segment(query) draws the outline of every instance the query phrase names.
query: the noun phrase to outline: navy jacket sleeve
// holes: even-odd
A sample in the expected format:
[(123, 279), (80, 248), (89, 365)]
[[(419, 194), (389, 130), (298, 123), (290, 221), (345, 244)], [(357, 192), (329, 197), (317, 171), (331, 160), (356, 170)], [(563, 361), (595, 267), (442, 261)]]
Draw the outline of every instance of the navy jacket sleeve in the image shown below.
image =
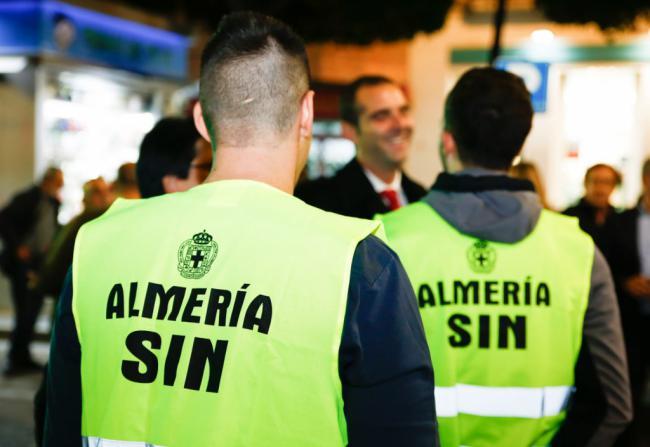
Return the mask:
[[(396, 255), (376, 237), (370, 236), (360, 243), (355, 252), (353, 261), (346, 313), (339, 355), (339, 366), (350, 446), (438, 446), (438, 440), (434, 399), (433, 371), (421, 321), (411, 285)], [(71, 275), (69, 271), (58, 304), (52, 340), (47, 380), (47, 405), (44, 442), (45, 447), (80, 445), (81, 429), (81, 408), (80, 347), (72, 313), (72, 288)]]
[(339, 355), (339, 366), (350, 446), (437, 446), (439, 442), (435, 412), (433, 371), (424, 331), (411, 284), (396, 254), (373, 235), (358, 244), (353, 260), (345, 321)]
[(47, 447), (70, 446), (81, 446), (81, 352), (72, 310), (72, 288), (71, 271), (68, 271), (57, 307), (54, 327), (51, 340), (51, 345), (47, 376), (47, 401), (43, 445)]

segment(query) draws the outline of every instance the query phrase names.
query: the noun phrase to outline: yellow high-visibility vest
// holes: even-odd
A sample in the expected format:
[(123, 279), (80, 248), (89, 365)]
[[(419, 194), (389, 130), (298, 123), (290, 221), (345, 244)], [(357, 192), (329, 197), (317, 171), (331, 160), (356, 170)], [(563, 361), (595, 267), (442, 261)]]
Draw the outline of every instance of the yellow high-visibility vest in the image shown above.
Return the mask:
[(356, 245), (370, 234), (382, 231), (380, 223), (325, 213), (267, 185), (251, 181), (235, 180), (204, 184), (186, 192), (134, 202), (121, 202), (100, 218), (84, 226), (77, 237), (73, 265), (73, 310), (81, 347), (82, 409), (82, 434), (90, 445), (123, 445), (153, 445), (171, 447), (206, 446), (342, 446), (348, 443), (338, 367), (338, 355), (346, 305), (352, 260)]
[(588, 299), (594, 248), (591, 238), (578, 228), (577, 220), (544, 210), (534, 230), (519, 243), (509, 244), (480, 240), (461, 233), (448, 223), (428, 204), (420, 202), (380, 217), (384, 223), (389, 244), (398, 254), (412, 282), (418, 301), (436, 375), (436, 406), (442, 446), (502, 447), (538, 446), (548, 445), (564, 419), (574, 383), (574, 370), (582, 340), (582, 327)]

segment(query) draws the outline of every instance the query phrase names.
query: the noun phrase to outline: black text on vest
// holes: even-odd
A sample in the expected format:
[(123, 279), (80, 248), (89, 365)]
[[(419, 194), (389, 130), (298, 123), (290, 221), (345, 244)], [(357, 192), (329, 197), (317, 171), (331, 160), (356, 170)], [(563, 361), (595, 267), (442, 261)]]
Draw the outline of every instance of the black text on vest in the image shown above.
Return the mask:
[[(234, 292), (225, 289), (187, 288), (178, 286), (165, 287), (155, 283), (148, 283), (143, 297), (138, 297), (138, 283), (133, 282), (127, 287), (119, 283), (113, 286), (108, 295), (106, 310), (106, 320), (131, 318), (164, 320), (178, 322), (178, 333), (164, 336), (152, 330), (137, 330), (130, 332), (125, 341), (126, 348), (135, 359), (122, 360), (121, 370), (124, 378), (137, 383), (152, 383), (162, 375), (164, 385), (175, 386), (179, 368), (185, 375), (183, 388), (194, 390), (203, 389), (202, 382), (206, 368), (208, 372), (208, 381), (205, 391), (218, 393), (229, 339), (240, 328), (265, 335), (269, 333), (272, 317), (272, 302), (269, 296), (260, 294), (247, 297), (247, 290), (250, 284), (245, 284)], [(181, 323), (198, 324), (223, 327), (218, 332), (220, 339), (181, 335), (185, 326)], [(124, 290), (128, 290), (128, 304)], [(215, 330), (210, 330), (208, 334), (215, 334)], [(164, 360), (164, 368), (158, 362)], [(195, 331), (184, 331), (189, 334)]]
[[(196, 337), (192, 343), (191, 352), (184, 383), (184, 388), (194, 390), (200, 390), (206, 365), (209, 373), (206, 391), (215, 393), (219, 391), (220, 382), (228, 344), (228, 340), (217, 340), (215, 344), (209, 339)], [(123, 360), (121, 368), (123, 376), (128, 380), (139, 383), (152, 383), (157, 379), (159, 369), (158, 358), (155, 352), (161, 350), (162, 340), (161, 335), (152, 331), (139, 330), (130, 333), (126, 339), (126, 346), (130, 353), (138, 359), (137, 361), (129, 360)], [(164, 384), (168, 386), (174, 386), (182, 353), (185, 343), (185, 336), (177, 335), (172, 335), (165, 359), (163, 375)], [(144, 369), (140, 370), (143, 364)]]
[[(447, 319), (449, 346), (456, 348), (466, 347), (474, 343), (481, 349), (525, 349), (527, 344), (527, 323), (525, 315), (512, 315), (512, 311), (500, 313), (500, 309), (508, 309), (520, 306), (550, 306), (551, 298), (550, 290), (546, 282), (535, 282), (528, 276), (524, 281), (505, 281), (479, 280), (443, 282), (439, 281), (433, 285), (423, 283), (418, 288), (418, 302), (421, 309), (450, 306), (447, 312), (451, 314)], [(463, 307), (469, 307), (479, 305), (486, 307), (486, 312), (481, 314), (463, 312)], [(489, 306), (494, 306), (495, 312), (487, 312)]]

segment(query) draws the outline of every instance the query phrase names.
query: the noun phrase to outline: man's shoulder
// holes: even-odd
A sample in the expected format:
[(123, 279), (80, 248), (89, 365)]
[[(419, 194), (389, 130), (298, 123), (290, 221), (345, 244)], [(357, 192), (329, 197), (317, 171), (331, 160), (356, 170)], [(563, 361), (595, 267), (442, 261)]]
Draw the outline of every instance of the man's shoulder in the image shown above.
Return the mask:
[(30, 203), (36, 204), (40, 198), (42, 193), (40, 189), (36, 184), (25, 189), (20, 191), (13, 196), (9, 202), (6, 208), (9, 208), (13, 206), (18, 206), (22, 207)]
[(593, 240), (591, 236), (580, 227), (580, 221), (578, 217), (570, 214), (556, 212), (551, 210), (543, 209), (541, 213), (539, 222), (545, 223), (549, 229), (553, 231), (555, 239), (566, 241), (566, 239), (574, 239), (577, 237), (589, 241), (589, 244), (593, 244)]
[(606, 222), (605, 229), (607, 235), (615, 239), (636, 238), (637, 225), (640, 214), (638, 207), (634, 207), (612, 215), (610, 219)]
[(410, 202), (413, 202), (421, 198), (426, 195), (427, 190), (419, 183), (414, 180), (410, 177), (402, 170), (402, 187)]
[(638, 207), (632, 207), (634, 208), (627, 209), (616, 214), (615, 217), (617, 217), (622, 220), (633, 220), (638, 218), (640, 213)]
[(327, 177), (322, 177), (312, 180), (305, 181), (296, 186), (295, 196), (304, 201), (310, 204), (326, 210), (348, 214), (342, 203), (347, 203), (350, 199), (350, 194), (353, 194), (359, 190), (358, 185), (364, 181), (363, 173), (355, 159), (354, 159), (337, 171), (333, 176)]
[[(176, 194), (166, 194), (164, 195), (143, 199), (125, 199), (119, 198), (102, 214), (82, 223), (82, 228), (89, 228), (111, 224), (126, 224), (126, 222), (137, 222), (147, 216), (151, 216), (164, 209), (177, 206), (182, 200), (181, 196)], [(130, 228), (126, 226), (123, 228)]]
[(371, 234), (359, 242), (355, 251), (353, 259), (351, 276), (352, 282), (355, 280), (364, 281), (371, 286), (382, 274), (387, 269), (394, 268), (399, 262), (398, 255), (386, 244), (378, 237)]
[(563, 212), (562, 210), (562, 214), (569, 216), (576, 216), (577, 218), (578, 214), (580, 214), (583, 209), (583, 207), (579, 204), (574, 204), (574, 205), (567, 207)]

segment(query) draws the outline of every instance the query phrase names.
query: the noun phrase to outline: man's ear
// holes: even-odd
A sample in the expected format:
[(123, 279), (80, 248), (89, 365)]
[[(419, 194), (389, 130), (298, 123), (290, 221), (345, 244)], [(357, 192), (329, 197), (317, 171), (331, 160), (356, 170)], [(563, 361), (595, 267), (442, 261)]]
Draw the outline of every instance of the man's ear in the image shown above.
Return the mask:
[(447, 130), (443, 130), (441, 138), (442, 146), (443, 151), (445, 156), (457, 156), (458, 152), (457, 145), (455, 139), (451, 133)]
[(195, 125), (200, 135), (206, 140), (211, 143), (211, 139), (206, 124), (204, 120), (203, 113), (201, 105), (199, 101), (197, 101), (193, 108), (193, 117)]
[(341, 121), (341, 127), (342, 125), (341, 131), (342, 137), (352, 141), (356, 144), (358, 143), (358, 135), (357, 128), (352, 124), (346, 121)]
[(299, 127), (300, 129), (300, 136), (304, 138), (311, 138), (312, 134), (313, 121), (314, 117), (314, 109), (313, 100), (315, 92), (313, 90), (309, 90), (304, 96), (301, 102)]
[(181, 179), (176, 176), (171, 174), (167, 174), (161, 179), (163, 188), (165, 194), (171, 193), (178, 192), (182, 191)]

